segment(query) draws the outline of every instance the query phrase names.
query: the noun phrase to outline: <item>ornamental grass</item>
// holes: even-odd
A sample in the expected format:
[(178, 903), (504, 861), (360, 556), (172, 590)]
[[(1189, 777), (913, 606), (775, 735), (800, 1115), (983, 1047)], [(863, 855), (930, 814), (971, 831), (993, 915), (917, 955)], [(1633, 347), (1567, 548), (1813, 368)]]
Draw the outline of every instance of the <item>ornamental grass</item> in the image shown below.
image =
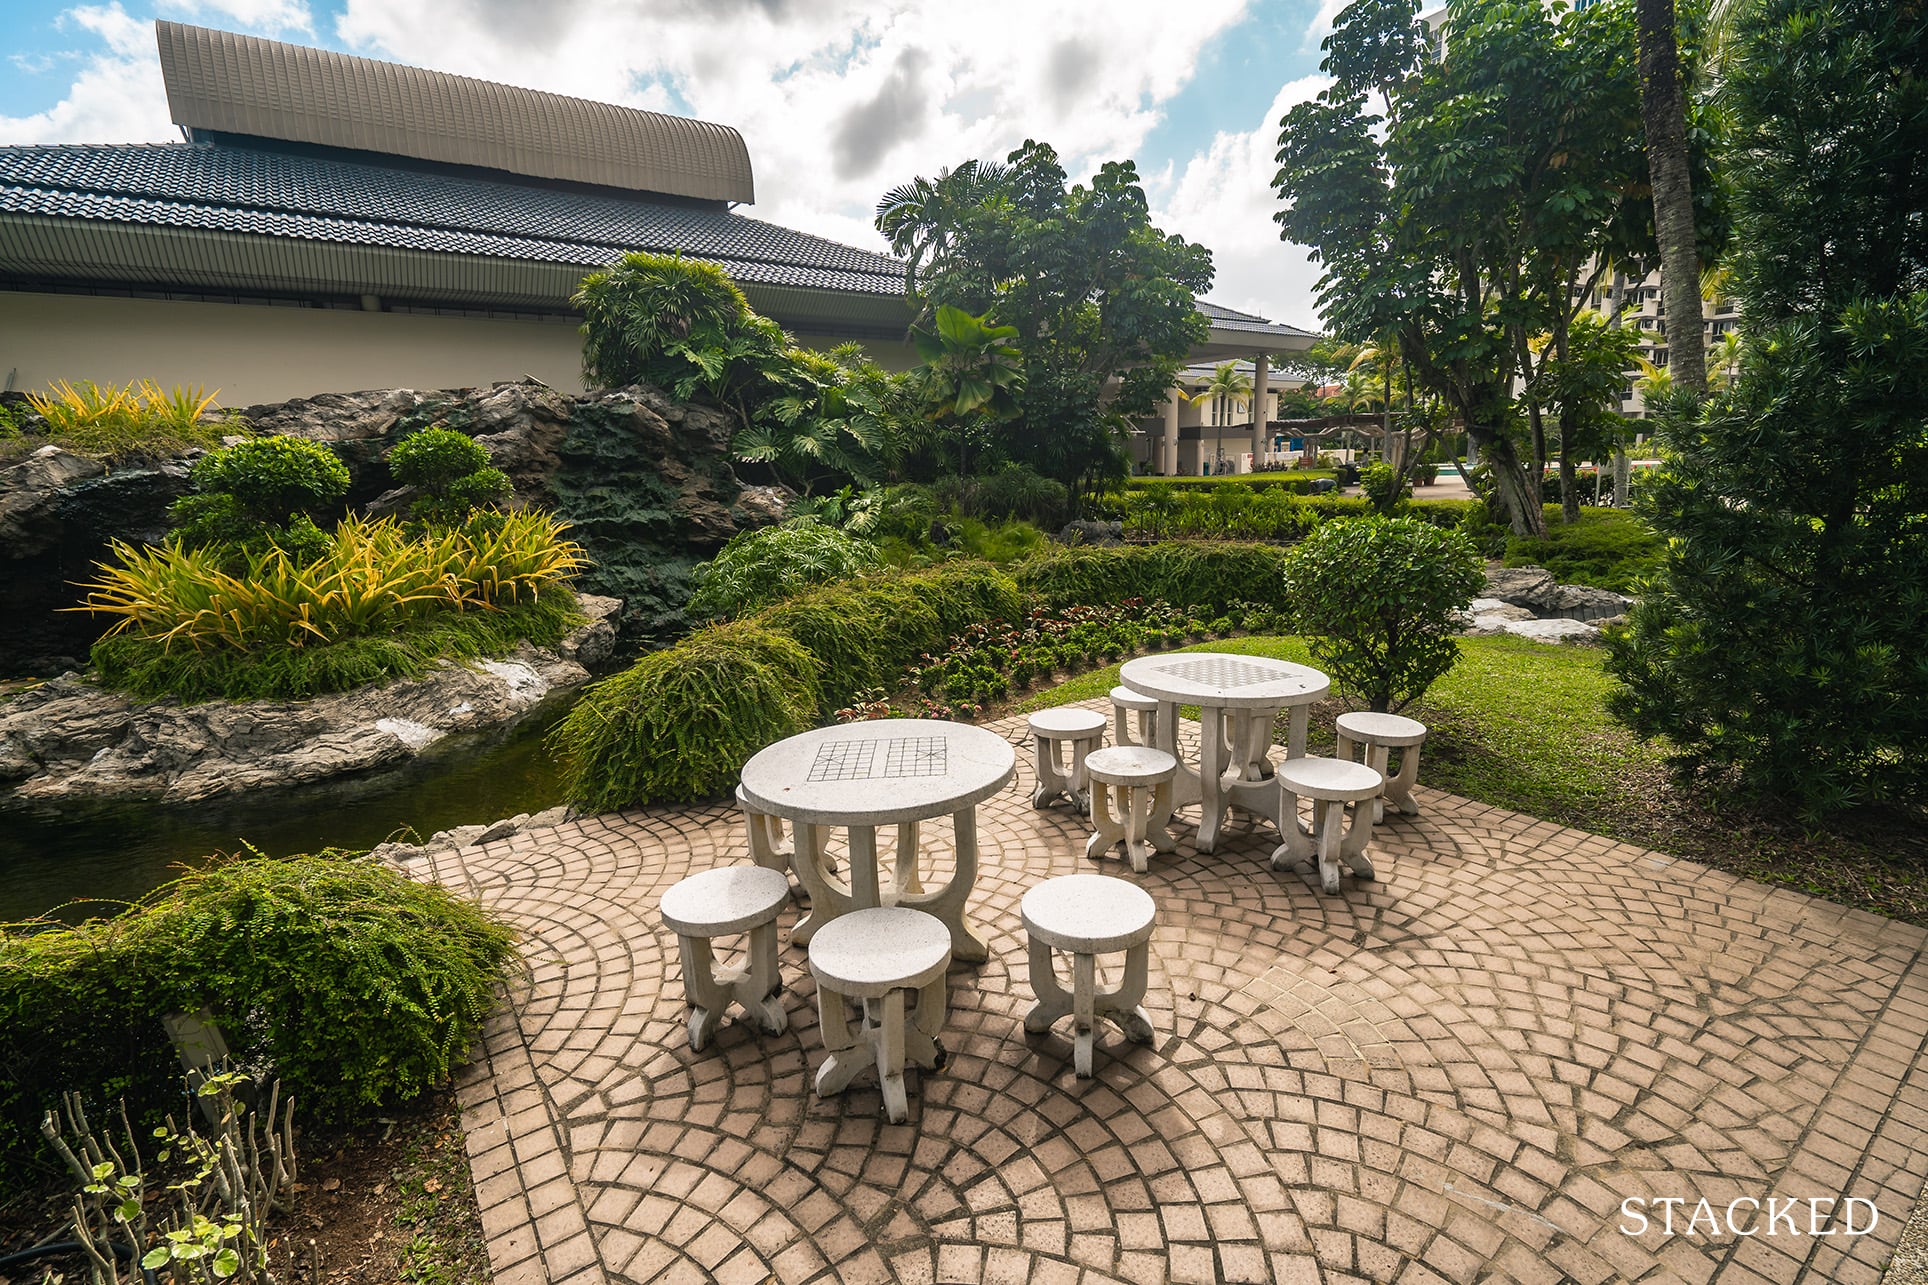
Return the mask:
[(302, 648), (385, 633), (445, 612), (488, 611), (537, 601), (545, 590), (562, 585), (587, 565), (579, 547), (563, 538), (566, 524), (543, 512), (480, 513), (463, 526), (414, 535), (393, 519), (341, 521), (318, 557), (303, 564), (275, 546), (237, 556), (226, 548), (186, 549), (177, 544), (142, 547), (113, 542), (113, 561), (101, 565), (80, 609), (116, 619), (106, 637), (130, 633), (159, 644), (163, 650)]

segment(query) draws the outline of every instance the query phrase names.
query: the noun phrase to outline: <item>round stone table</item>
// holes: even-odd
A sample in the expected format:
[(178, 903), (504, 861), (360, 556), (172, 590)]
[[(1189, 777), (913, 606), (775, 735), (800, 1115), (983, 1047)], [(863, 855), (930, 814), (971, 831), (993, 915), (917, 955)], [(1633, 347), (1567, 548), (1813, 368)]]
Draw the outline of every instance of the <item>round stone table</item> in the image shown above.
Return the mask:
[[(969, 919), (966, 903), (975, 881), (978, 862), (976, 805), (1003, 789), (1015, 776), (1015, 751), (1008, 741), (984, 729), (946, 721), (887, 719), (846, 724), (802, 733), (759, 751), (742, 769), (742, 793), (747, 805), (793, 822), (796, 834), (792, 864), (811, 901), (809, 914), (791, 931), (791, 941), (802, 946), (821, 925), (853, 909), (898, 905), (924, 911), (940, 919), (951, 932), (955, 959), (979, 963), (988, 959), (988, 945)], [(948, 814), (953, 818), (956, 871), (941, 888), (926, 889), (920, 867), (920, 822)], [(836, 872), (827, 856), (824, 831), (830, 827), (845, 827), (849, 843), (847, 877)], [(897, 831), (889, 881), (880, 874), (877, 828), (893, 824)]]
[[(1121, 667), (1122, 685), (1160, 702), (1155, 745), (1180, 761), (1173, 806), (1199, 802), (1201, 817), (1196, 842), (1200, 852), (1212, 853), (1228, 808), (1234, 806), (1279, 823), (1279, 793), (1269, 777), (1270, 730), (1279, 710), (1290, 709), (1287, 758), (1304, 756), (1310, 707), (1329, 692), (1329, 677), (1310, 667), (1264, 657), (1204, 652), (1164, 654), (1137, 658)], [(1195, 768), (1177, 750), (1178, 709), (1182, 704), (1200, 707), (1200, 757)]]

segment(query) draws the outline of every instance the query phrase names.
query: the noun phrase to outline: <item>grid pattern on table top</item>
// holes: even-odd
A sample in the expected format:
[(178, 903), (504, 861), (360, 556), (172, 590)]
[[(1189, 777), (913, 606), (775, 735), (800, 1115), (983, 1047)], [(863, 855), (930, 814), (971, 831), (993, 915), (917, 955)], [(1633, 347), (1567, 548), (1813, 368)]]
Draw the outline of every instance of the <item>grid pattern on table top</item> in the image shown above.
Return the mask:
[(1221, 688), (1236, 688), (1276, 681), (1287, 676), (1276, 671), (1238, 660), (1222, 657), (1178, 662), (1160, 667), (1164, 672), (1189, 681)]
[(827, 741), (819, 746), (806, 779), (811, 782), (819, 782), (932, 777), (946, 774), (948, 743), (944, 736), (919, 736), (888, 739), (863, 738)]

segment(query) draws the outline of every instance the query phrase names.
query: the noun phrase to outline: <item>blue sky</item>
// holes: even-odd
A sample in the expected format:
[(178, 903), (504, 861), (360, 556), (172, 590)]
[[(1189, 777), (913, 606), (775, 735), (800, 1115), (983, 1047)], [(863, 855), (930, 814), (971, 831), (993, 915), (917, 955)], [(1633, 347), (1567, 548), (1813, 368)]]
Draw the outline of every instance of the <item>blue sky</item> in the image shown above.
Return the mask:
[(755, 215), (853, 243), (876, 246), (868, 211), (886, 188), (972, 156), (999, 156), (1029, 136), (1051, 141), (1079, 179), (1107, 159), (1136, 158), (1160, 226), (1211, 246), (1220, 270), (1214, 300), (1300, 325), (1316, 325), (1303, 251), (1276, 240), (1269, 187), (1278, 114), (1319, 90), (1317, 45), (1339, 0), (978, 0), (963, 6), (910, 0), (128, 0), (73, 5), (56, 0), (3, 0), (10, 62), (0, 65), (0, 143), (162, 141), (179, 136), (168, 120), (153, 47), (152, 20), (162, 17), (723, 122), (744, 133), (757, 174)]

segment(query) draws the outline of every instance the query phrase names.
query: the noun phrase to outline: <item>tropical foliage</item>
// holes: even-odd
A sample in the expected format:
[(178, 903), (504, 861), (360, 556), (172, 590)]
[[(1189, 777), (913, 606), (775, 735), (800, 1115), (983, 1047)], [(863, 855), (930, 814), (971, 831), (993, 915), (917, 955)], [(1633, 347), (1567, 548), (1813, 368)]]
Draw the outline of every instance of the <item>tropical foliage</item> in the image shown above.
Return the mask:
[(976, 452), (973, 468), (1013, 461), (1078, 490), (1123, 474), (1120, 440), (1131, 416), (1149, 414), (1164, 396), (1191, 345), (1204, 337), (1207, 324), (1192, 302), (1211, 285), (1210, 255), (1204, 248), (1161, 233), (1150, 223), (1147, 203), (1132, 162), (1108, 163), (1085, 185), (1070, 186), (1053, 149), (1030, 140), (1001, 165), (970, 161), (932, 179), (920, 178), (887, 193), (877, 209), (877, 227), (908, 260), (910, 295), (922, 318), (949, 306), (994, 327), (1013, 327), (1023, 384), (1009, 383), (1019, 413), (1004, 422), (987, 450)]
[(467, 1056), (511, 952), (512, 932), (434, 883), (412, 880), (377, 862), (325, 855), (282, 860), (252, 859), (214, 865), (166, 885), (120, 916), (73, 926), (38, 924), (33, 932), (0, 932), (0, 1173), (19, 1180), (45, 1160), (38, 1125), (66, 1089), (78, 1090), (98, 1119), (123, 1097), (137, 1122), (178, 1107), (180, 1076), (159, 1021), (163, 1013), (211, 1010), (239, 1064), (268, 1068), (311, 1120), (362, 1119), (444, 1082)]
[(147, 379), (124, 386), (82, 381), (57, 381), (44, 393), (27, 393), (27, 404), (40, 419), (40, 437), (75, 453), (104, 457), (171, 454), (188, 448), (217, 446), (223, 434), (234, 431), (212, 416), (217, 394), (179, 386), (167, 390)]
[(1612, 649), (1611, 668), (1626, 684), (1613, 709), (1642, 735), (1667, 737), (1680, 771), (1735, 780), (1758, 796), (1791, 802), (1812, 818), (1866, 802), (1919, 799), (1928, 760), (1928, 674), (1918, 644), (1928, 620), (1928, 354), (1928, 175), (1914, 159), (1928, 153), (1928, 11), (1878, 0), (1759, 0), (1739, 12), (1723, 98), (1733, 124), (1734, 275), (1750, 335), (1732, 384), (1703, 405), (1683, 395), (1661, 403), (1662, 465), (1645, 491), (1641, 507), (1667, 545), (1663, 565)]
[(241, 553), (280, 550), (299, 563), (318, 556), (324, 537), (313, 521), (331, 512), (349, 488), (350, 474), (341, 459), (326, 445), (296, 437), (280, 435), (254, 438), (210, 452), (192, 466), (189, 476), (193, 491), (174, 503), (168, 514), (177, 541), (186, 548), (212, 551), (210, 556), (238, 570)]

